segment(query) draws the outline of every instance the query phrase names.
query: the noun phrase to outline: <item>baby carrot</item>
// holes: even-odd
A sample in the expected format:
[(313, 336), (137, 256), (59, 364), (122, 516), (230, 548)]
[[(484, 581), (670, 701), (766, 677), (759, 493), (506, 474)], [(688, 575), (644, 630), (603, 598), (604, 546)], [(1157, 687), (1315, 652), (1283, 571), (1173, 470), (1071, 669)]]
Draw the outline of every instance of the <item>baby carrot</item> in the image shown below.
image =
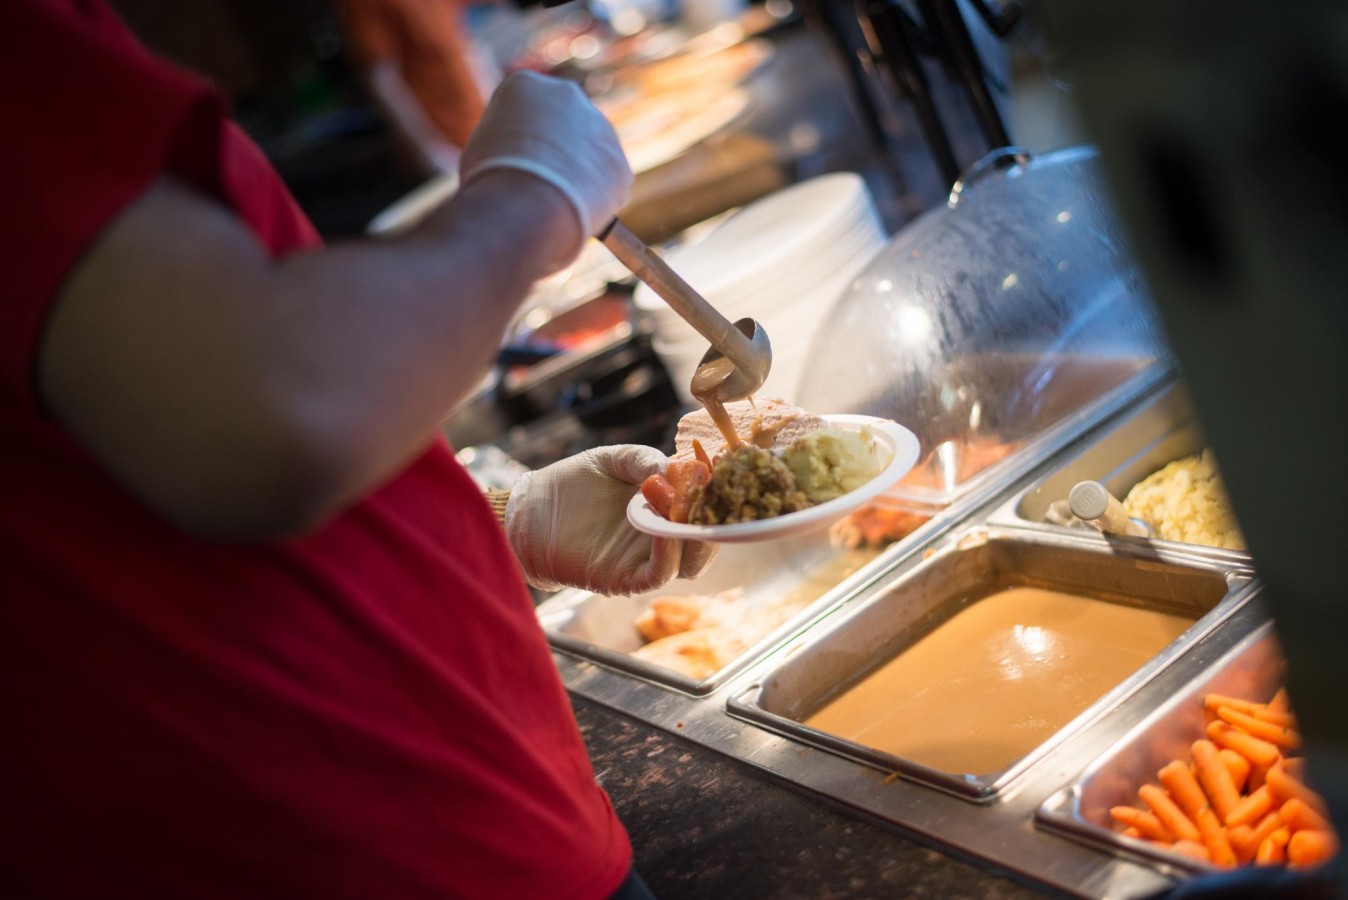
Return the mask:
[(1173, 853), (1202, 862), (1210, 862), (1211, 854), (1203, 844), (1192, 840), (1181, 840), (1173, 844), (1169, 849)]
[(1208, 724), (1207, 733), (1210, 739), (1218, 745), (1232, 750), (1242, 755), (1254, 765), (1272, 765), (1280, 755), (1278, 747), (1244, 733), (1225, 722), (1215, 721)]
[(1122, 836), (1135, 839), (1141, 839), (1144, 837), (1137, 827), (1126, 827), (1122, 833)]
[(1228, 839), (1236, 855), (1238, 862), (1243, 864), (1251, 861), (1257, 851), (1257, 846), (1253, 840), (1253, 829), (1247, 824), (1227, 827)]
[[(1297, 728), (1297, 721), (1295, 715), (1289, 711), (1276, 710), (1266, 707), (1262, 707), (1246, 713), (1259, 720), (1285, 727)], [(1244, 710), (1237, 710), (1243, 712)]]
[(671, 462), (667, 467), (666, 476), (674, 491), (674, 496), (669, 515), (669, 521), (677, 523), (687, 523), (691, 511), (692, 499), (690, 495), (692, 487), (706, 485), (710, 479), (710, 469), (699, 461), (693, 460)]
[(675, 490), (673, 486), (662, 474), (652, 474), (642, 483), (641, 490), (643, 496), (661, 517), (669, 519), (675, 496)]
[(1216, 713), (1219, 708), (1225, 707), (1254, 715), (1256, 710), (1268, 708), (1266, 704), (1259, 703), (1216, 693), (1207, 693), (1204, 698), (1204, 706), (1209, 712)]
[(1317, 830), (1303, 830), (1292, 834), (1286, 849), (1287, 861), (1294, 865), (1301, 866), (1314, 865), (1332, 858), (1338, 850), (1338, 841), (1332, 832)]
[(1197, 813), (1194, 820), (1201, 836), (1203, 845), (1208, 849), (1213, 864), (1222, 867), (1234, 867), (1237, 863), (1237, 858), (1225, 831), (1211, 806), (1203, 806)]
[(1228, 826), (1251, 825), (1271, 811), (1275, 803), (1275, 795), (1269, 786), (1265, 785), (1247, 796), (1240, 799), (1226, 817), (1225, 822)]
[(1165, 791), (1155, 785), (1148, 784), (1141, 787), (1138, 792), (1139, 796), (1151, 811), (1175, 838), (1182, 841), (1198, 841), (1200, 837), (1197, 828)]
[(1281, 711), (1290, 711), (1290, 705), (1288, 693), (1285, 686), (1277, 691), (1267, 704), (1270, 709)]
[(1279, 828), (1285, 825), (1279, 813), (1275, 811), (1268, 814), (1254, 826), (1251, 836), (1252, 846), (1251, 853), (1257, 850), (1262, 841)]
[(1226, 767), (1238, 792), (1245, 789), (1252, 767), (1251, 763), (1234, 751), (1223, 747), (1219, 752), (1219, 756)]
[(1192, 748), (1192, 755), (1196, 768), (1195, 775), (1209, 800), (1220, 822), (1225, 824), (1227, 817), (1240, 800), (1239, 795), (1232, 781), (1229, 771), (1218, 755), (1218, 749), (1212, 742), (1205, 740), (1194, 741)]
[(1324, 801), (1311, 789), (1294, 778), (1284, 770), (1283, 765), (1279, 764), (1270, 768), (1267, 775), (1267, 784), (1278, 797), (1284, 800), (1299, 799), (1318, 811), (1324, 810)]
[(1315, 809), (1300, 798), (1287, 799), (1279, 812), (1291, 831), (1314, 830), (1332, 832), (1332, 827), (1328, 819)]
[(692, 447), (694, 454), (696, 460), (703, 463), (709, 470), (713, 467), (713, 462), (698, 439), (692, 439)]
[(1178, 807), (1197, 825), (1197, 812), (1208, 805), (1207, 799), (1189, 767), (1179, 760), (1173, 760), (1158, 771), (1158, 779), (1167, 790)]
[(1280, 827), (1261, 842), (1255, 858), (1256, 865), (1266, 866), (1282, 864), (1286, 859), (1286, 852), (1291, 835), (1285, 827)]
[(1110, 811), (1112, 817), (1117, 821), (1137, 831), (1142, 837), (1165, 841), (1173, 841), (1174, 837), (1154, 814), (1129, 806), (1114, 806)]
[(1217, 710), (1217, 714), (1220, 719), (1244, 731), (1254, 737), (1287, 749), (1298, 749), (1301, 744), (1300, 735), (1292, 728), (1271, 723), (1226, 707), (1222, 707)]
[(1246, 792), (1252, 792), (1264, 786), (1267, 772), (1270, 767), (1261, 765), (1252, 765), (1250, 774), (1245, 785)]

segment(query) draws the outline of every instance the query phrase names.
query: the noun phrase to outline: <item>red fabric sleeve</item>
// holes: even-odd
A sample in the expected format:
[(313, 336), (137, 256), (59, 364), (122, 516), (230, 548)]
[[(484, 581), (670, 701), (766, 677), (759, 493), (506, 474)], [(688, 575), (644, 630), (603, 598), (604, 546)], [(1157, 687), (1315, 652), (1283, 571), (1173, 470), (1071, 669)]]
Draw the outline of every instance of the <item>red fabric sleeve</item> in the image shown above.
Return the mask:
[[(152, 57), (105, 7), (68, 0), (7, 0), (0, 4), (0, 102), (8, 129), (0, 146), (0, 271), (5, 271), (5, 287), (0, 304), (0, 388), (25, 403), (36, 402), (33, 374), (38, 337), (50, 305), (70, 272), (101, 230), (179, 156), (201, 162), (201, 150), (216, 143), (201, 127), (182, 129), (185, 120), (200, 118), (196, 125), (218, 120), (219, 101), (210, 85)], [(175, 146), (179, 133), (192, 133), (192, 149)]]

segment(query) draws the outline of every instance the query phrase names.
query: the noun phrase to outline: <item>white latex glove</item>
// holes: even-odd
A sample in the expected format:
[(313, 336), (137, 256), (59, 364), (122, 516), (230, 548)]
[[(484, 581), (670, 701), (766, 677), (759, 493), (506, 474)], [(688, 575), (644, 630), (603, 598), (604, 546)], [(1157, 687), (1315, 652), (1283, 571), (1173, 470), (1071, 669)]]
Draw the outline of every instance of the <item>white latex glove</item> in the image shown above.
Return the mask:
[(628, 198), (633, 176), (612, 126), (576, 83), (521, 70), (508, 77), (496, 90), (461, 156), (460, 177), (465, 186), (482, 173), (499, 168), (517, 169), (532, 174), (557, 188), (574, 208), (580, 224), (580, 236), (575, 248), (577, 253), (586, 238), (605, 228)]
[(617, 445), (590, 450), (521, 476), (513, 485), (504, 516), (506, 536), (530, 584), (545, 591), (570, 586), (610, 595), (634, 594), (657, 588), (675, 577), (694, 578), (702, 573), (715, 555), (715, 544), (653, 537), (633, 528), (626, 519), (626, 506), (648, 476), (664, 472), (668, 460), (659, 450), (643, 445)]

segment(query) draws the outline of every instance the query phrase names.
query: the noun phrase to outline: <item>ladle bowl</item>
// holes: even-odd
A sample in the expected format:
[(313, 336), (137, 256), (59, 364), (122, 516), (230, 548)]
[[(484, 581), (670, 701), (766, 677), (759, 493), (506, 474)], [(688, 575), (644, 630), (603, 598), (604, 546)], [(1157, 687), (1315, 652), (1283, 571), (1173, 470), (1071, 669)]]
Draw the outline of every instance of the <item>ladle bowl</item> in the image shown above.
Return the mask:
[[(744, 318), (734, 322), (734, 327), (748, 339), (751, 350), (747, 360), (742, 359), (738, 362), (714, 346), (710, 347), (700, 361), (693, 379), (695, 396), (707, 386), (699, 383), (700, 379), (709, 377), (718, 368), (729, 370), (716, 387), (715, 397), (724, 403), (746, 398), (757, 392), (769, 374), (772, 358), (771, 346), (765, 329), (754, 318)], [(734, 367), (717, 365), (723, 360), (729, 361)]]
[(733, 324), (718, 311), (642, 241), (615, 218), (596, 236), (635, 276), (646, 284), (712, 345), (702, 359), (694, 376), (694, 395), (710, 393), (711, 386), (717, 385), (715, 396), (723, 402), (742, 399), (751, 395), (765, 382), (771, 366), (771, 347), (764, 329), (755, 319), (745, 318)]

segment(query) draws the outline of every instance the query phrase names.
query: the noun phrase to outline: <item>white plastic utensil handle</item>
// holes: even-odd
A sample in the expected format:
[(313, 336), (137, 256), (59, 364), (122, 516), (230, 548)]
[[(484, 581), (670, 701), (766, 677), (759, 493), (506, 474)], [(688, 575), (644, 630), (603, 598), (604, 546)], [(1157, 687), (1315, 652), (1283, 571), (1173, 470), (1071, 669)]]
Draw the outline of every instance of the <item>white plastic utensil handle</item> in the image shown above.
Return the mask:
[(1084, 481), (1075, 485), (1069, 493), (1068, 501), (1072, 514), (1108, 534), (1114, 534), (1146, 537), (1150, 534), (1145, 527), (1128, 516), (1121, 502), (1097, 481)]

